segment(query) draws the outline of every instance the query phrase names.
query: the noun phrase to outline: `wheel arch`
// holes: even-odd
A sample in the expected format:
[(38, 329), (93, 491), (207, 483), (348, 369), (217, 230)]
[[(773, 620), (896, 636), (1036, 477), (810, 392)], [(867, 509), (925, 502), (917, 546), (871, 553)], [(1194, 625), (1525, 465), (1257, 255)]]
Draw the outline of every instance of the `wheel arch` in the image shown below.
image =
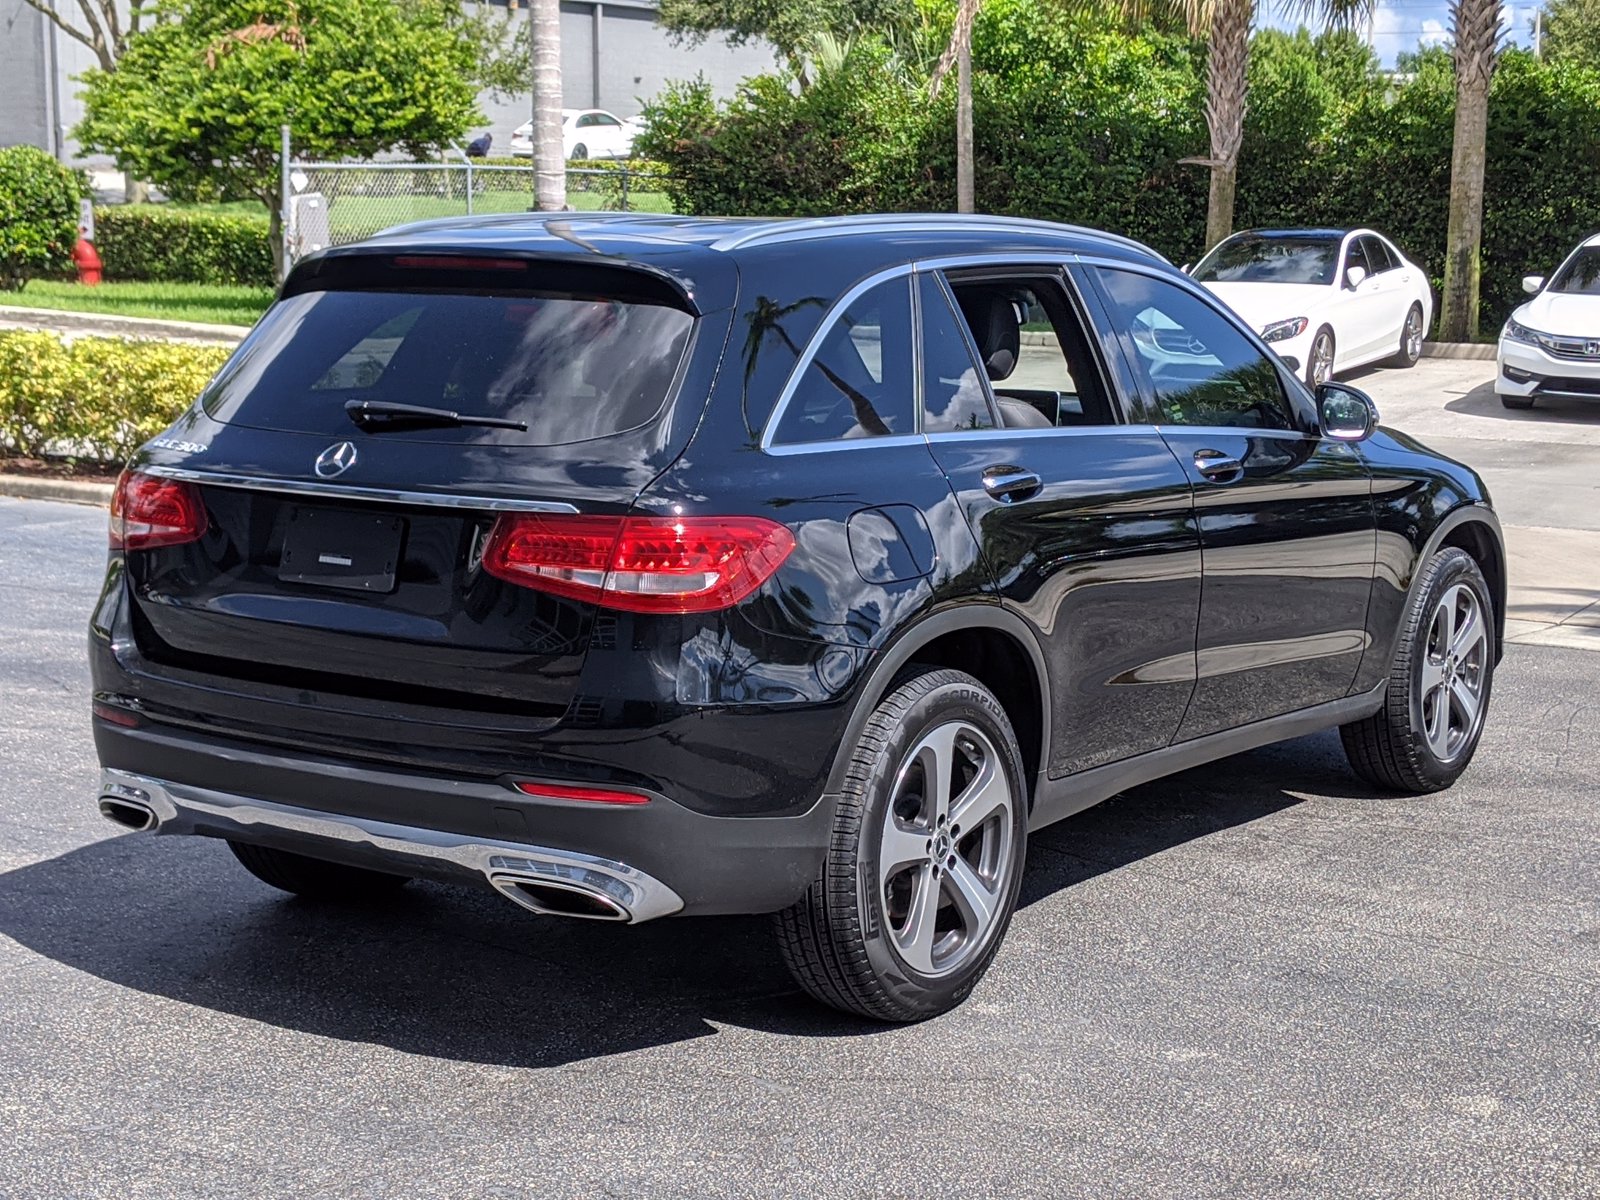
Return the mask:
[(905, 669), (917, 665), (952, 668), (971, 674), (991, 690), (1004, 707), (1017, 738), (1027, 772), (1030, 809), (1038, 793), (1038, 781), (1047, 767), (1051, 733), (1047, 667), (1036, 637), (1022, 619), (997, 604), (984, 603), (934, 614), (909, 627), (883, 650), (856, 691), (854, 706), (828, 779), (827, 794), (837, 794), (848, 769), (851, 751), (868, 719)]
[(1440, 550), (1452, 547), (1460, 549), (1474, 559), (1489, 586), (1494, 607), (1496, 662), (1503, 656), (1508, 586), (1505, 549), (1499, 521), (1492, 509), (1478, 503), (1466, 503), (1452, 510), (1440, 521), (1416, 557), (1407, 596), (1407, 611), (1415, 599), (1424, 566)]

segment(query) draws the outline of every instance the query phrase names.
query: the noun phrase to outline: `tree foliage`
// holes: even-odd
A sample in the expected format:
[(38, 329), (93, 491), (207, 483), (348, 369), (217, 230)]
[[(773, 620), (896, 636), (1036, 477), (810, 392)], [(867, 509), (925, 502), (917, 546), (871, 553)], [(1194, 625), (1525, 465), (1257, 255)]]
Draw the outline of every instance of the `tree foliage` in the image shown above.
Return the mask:
[(722, 36), (729, 44), (737, 45), (763, 39), (772, 45), (793, 71), (805, 77), (807, 56), (824, 33), (842, 42), (864, 34), (887, 35), (912, 29), (918, 22), (915, 0), (661, 0), (658, 19), (665, 28), (695, 45), (714, 35)]
[(74, 133), (86, 150), (112, 154), (121, 168), (159, 184), (168, 194), (181, 199), (254, 198), (277, 211), (279, 126), (290, 125), (296, 155), (312, 158), (366, 157), (401, 146), (417, 155), (457, 139), (482, 118), (476, 107), (477, 48), (448, 0), (164, 0), (147, 16), (145, 29), (129, 37), (115, 74), (93, 69), (84, 75), (85, 117)]
[(16, 146), (0, 149), (0, 290), (21, 290), (30, 277), (69, 269), (69, 256), (76, 237), (80, 200), (86, 193), (81, 175), (59, 165), (51, 155), (33, 146)]
[[(1058, 16), (1043, 21), (1028, 0), (989, 0), (973, 31), (978, 211), (1071, 221), (1134, 236), (1178, 262), (1193, 261), (1203, 248), (1206, 172), (1181, 162), (1207, 146), (1203, 45), (1177, 35), (1124, 33)], [(868, 37), (802, 94), (781, 74), (750, 79), (733, 100), (719, 105), (705, 84), (680, 85), (650, 106), (639, 150), (668, 164), (674, 205), (682, 212), (789, 215), (876, 211), (951, 211), (954, 206), (954, 101), (948, 90), (930, 106), (920, 71)], [(1350, 35), (1263, 32), (1252, 38), (1249, 66), (1250, 103), (1239, 164), (1237, 225), (1370, 225), (1387, 233), (1428, 269), (1437, 292), (1443, 277), (1455, 102), (1455, 72), (1448, 50), (1429, 50), (1412, 59), (1409, 83), (1390, 80), (1364, 45)], [(1521, 274), (1550, 268), (1578, 239), (1600, 228), (1600, 192), (1580, 182), (1600, 176), (1600, 70), (1541, 63), (1522, 52), (1508, 52), (1494, 79), (1488, 131), (1488, 189), (1481, 286), (1485, 325), (1503, 319), (1518, 300)]]
[(1550, 61), (1590, 66), (1600, 65), (1600, 0), (1552, 0), (1545, 7), (1543, 34), (1543, 52)]

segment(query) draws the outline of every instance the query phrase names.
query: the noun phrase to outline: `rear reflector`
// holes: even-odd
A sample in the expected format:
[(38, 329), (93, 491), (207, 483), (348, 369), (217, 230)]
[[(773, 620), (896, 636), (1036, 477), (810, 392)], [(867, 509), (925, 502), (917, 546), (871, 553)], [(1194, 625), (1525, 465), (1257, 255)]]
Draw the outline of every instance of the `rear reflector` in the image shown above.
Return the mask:
[(127, 728), (138, 727), (142, 722), (140, 716), (134, 712), (101, 702), (93, 702), (92, 711), (95, 716), (112, 724)]
[(616, 805), (641, 805), (650, 802), (648, 797), (637, 793), (579, 786), (556, 785), (519, 781), (514, 786), (526, 795), (543, 798)]
[(131, 471), (124, 471), (119, 479), (111, 502), (109, 537), (111, 548), (129, 551), (181, 544), (197, 540), (205, 533), (208, 523), (200, 493), (194, 485)]
[(482, 565), (490, 573), (515, 584), (619, 610), (649, 613), (684, 613), (713, 611), (730, 607), (753, 593), (774, 573), (795, 547), (794, 536), (782, 524), (756, 517), (624, 517), (505, 514), (496, 521), (486, 546)]

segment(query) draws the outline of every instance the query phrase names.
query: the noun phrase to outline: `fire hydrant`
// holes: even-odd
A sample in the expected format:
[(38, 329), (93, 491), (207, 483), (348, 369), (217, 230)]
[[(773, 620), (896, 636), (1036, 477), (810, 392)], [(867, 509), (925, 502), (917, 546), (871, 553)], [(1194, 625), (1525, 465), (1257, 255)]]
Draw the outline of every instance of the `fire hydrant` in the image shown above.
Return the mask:
[(103, 264), (92, 242), (80, 236), (73, 247), (71, 257), (76, 267), (79, 283), (88, 286), (95, 286), (101, 283)]

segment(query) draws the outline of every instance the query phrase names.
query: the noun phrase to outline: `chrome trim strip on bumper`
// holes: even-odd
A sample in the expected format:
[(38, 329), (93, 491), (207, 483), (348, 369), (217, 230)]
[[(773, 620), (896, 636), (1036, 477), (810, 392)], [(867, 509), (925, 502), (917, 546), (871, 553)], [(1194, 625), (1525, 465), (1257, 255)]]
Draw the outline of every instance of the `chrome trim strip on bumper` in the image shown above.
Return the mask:
[(160, 465), (148, 465), (137, 468), (142, 473), (195, 484), (274, 492), (328, 499), (501, 512), (579, 513), (577, 506), (564, 502), (372, 488), (321, 482), (260, 477)]
[(573, 851), (508, 842), (474, 839), (442, 831), (336, 815), (175, 783), (108, 768), (101, 773), (99, 797), (147, 808), (155, 814), (155, 834), (227, 833), (230, 828), (242, 833), (263, 828), (395, 859), (397, 868), (408, 862), (438, 865), (454, 875), (479, 876), (498, 892), (519, 881), (601, 896), (627, 914), (628, 922), (638, 923), (682, 910), (684, 900), (666, 884), (626, 864)]

